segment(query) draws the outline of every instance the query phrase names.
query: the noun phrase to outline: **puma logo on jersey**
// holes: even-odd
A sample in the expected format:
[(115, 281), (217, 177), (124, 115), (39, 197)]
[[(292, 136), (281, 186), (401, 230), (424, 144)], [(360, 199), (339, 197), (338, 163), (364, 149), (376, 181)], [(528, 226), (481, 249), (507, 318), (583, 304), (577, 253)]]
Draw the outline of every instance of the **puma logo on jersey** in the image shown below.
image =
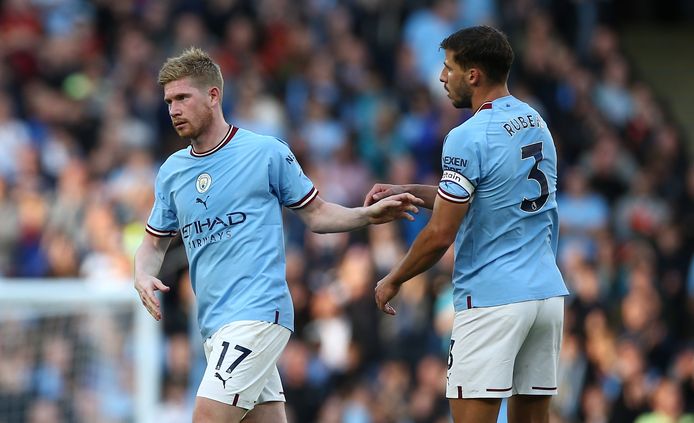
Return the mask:
[(222, 376), (218, 373), (220, 372), (216, 372), (215, 375), (215, 377), (222, 381), (223, 387), (223, 389), (226, 389), (226, 385), (225, 387), (226, 382), (232, 378), (232, 376), (229, 376), (226, 380), (222, 378)]
[(198, 203), (203, 204), (203, 205), (207, 211), (208, 207), (207, 209), (207, 201), (209, 198), (209, 196), (207, 196), (204, 201), (200, 198), (196, 198), (196, 204)]

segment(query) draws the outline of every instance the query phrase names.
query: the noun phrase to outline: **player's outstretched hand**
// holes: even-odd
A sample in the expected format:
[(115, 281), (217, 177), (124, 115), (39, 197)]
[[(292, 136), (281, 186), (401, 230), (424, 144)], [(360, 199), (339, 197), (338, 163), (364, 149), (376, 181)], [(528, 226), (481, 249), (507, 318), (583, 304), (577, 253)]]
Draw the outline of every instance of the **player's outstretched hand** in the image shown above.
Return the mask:
[(389, 302), (399, 291), (400, 285), (389, 280), (387, 276), (385, 278), (379, 281), (375, 289), (375, 300), (378, 308), (385, 313), (391, 315), (396, 315), (396, 310), (391, 306)]
[(418, 213), (417, 205), (421, 206), (425, 201), (408, 193), (403, 193), (384, 198), (372, 205), (367, 207), (367, 213), (370, 224), (377, 224), (386, 223), (399, 218), (403, 218), (411, 221), (415, 218), (409, 213)]
[(398, 185), (385, 184), (377, 183), (372, 188), (366, 196), (364, 202), (364, 207), (367, 207), (375, 203), (384, 198), (388, 197), (392, 195), (401, 194), (405, 192), (405, 187)]
[(161, 317), (160, 303), (155, 294), (157, 290), (164, 292), (168, 292), (170, 288), (162, 283), (159, 279), (151, 276), (144, 276), (140, 277), (137, 277), (135, 281), (135, 287), (140, 297), (143, 304), (149, 313), (153, 316), (155, 320), (159, 321)]

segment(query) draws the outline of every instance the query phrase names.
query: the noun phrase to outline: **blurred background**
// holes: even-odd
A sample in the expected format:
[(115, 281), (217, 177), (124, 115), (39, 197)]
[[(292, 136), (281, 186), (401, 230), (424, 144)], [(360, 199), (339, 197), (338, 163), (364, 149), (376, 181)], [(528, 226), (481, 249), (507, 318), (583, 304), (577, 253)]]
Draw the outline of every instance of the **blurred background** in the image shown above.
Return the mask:
[[(232, 124), (285, 139), (325, 199), (357, 207), (374, 182), (436, 184), (440, 176), (440, 153), (444, 135), (471, 115), (452, 107), (437, 79), (444, 55), (437, 47), (443, 38), (462, 27), (486, 22), (507, 32), (517, 54), (510, 80), (511, 93), (535, 107), (550, 125), (559, 154), (560, 266), (572, 294), (567, 300), (560, 389), (552, 407), (552, 422), (694, 422), (694, 201), (694, 53), (694, 2), (684, 0), (121, 0), (0, 0), (0, 279), (7, 281), (78, 279), (87, 287), (131, 291), (132, 256), (142, 237), (152, 201), (153, 178), (164, 158), (187, 144), (173, 132), (155, 75), (165, 59), (194, 44), (211, 52), (225, 75), (224, 112)], [(388, 224), (349, 234), (314, 235), (290, 212), (286, 213), (287, 278), (296, 311), (296, 330), (280, 362), (291, 423), (441, 423), (451, 421), (445, 396), (446, 359), (453, 314), (451, 288), (452, 251), (431, 270), (406, 284), (393, 305), (400, 311), (395, 319), (378, 313), (372, 299), (374, 284), (397, 263), (429, 217), (421, 212), (415, 222)], [(128, 375), (134, 340), (119, 317), (51, 317), (28, 311), (20, 319), (4, 318), (0, 289), (0, 422), (132, 422), (135, 391)], [(160, 278), (173, 289), (163, 297), (162, 338), (151, 337), (160, 362), (156, 422), (190, 422), (193, 398), (204, 364), (184, 250), (176, 239), (166, 257)], [(109, 383), (93, 383), (98, 373)]]

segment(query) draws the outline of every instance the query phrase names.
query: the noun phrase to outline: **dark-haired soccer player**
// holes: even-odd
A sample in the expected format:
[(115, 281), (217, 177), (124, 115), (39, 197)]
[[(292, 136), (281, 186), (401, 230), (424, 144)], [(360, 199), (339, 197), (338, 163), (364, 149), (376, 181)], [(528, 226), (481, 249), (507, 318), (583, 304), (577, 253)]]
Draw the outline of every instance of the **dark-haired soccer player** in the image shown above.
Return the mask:
[(165, 62), (158, 75), (174, 128), (180, 136), (191, 141), (191, 146), (172, 154), (161, 167), (155, 183), (155, 201), (146, 227), (147, 233), (135, 256), (135, 286), (146, 308), (156, 320), (162, 317), (154, 290), (168, 291), (168, 287), (156, 278), (171, 237), (180, 233), (188, 256), (192, 285), (196, 295), (199, 322), (208, 363), (197, 395), (193, 422), (286, 422), (283, 391), (276, 363), (293, 330), (293, 308), (285, 277), (285, 260), (283, 240), (282, 206), (293, 209), (314, 233), (346, 231), (399, 218), (409, 218), (421, 201), (410, 194), (395, 195), (369, 206), (351, 209), (323, 201), (286, 144), (273, 137), (259, 135), (226, 123), (221, 108), (223, 82), (219, 66), (201, 49), (192, 48)]
[(460, 30), (441, 42), (446, 56), (440, 78), (454, 107), (474, 109), (475, 115), (449, 132), (443, 147), (442, 161), (443, 173), (438, 186), (376, 184), (366, 197), (365, 206), (389, 195), (407, 192), (424, 199), (426, 207), (433, 208), (433, 214), (403, 260), (377, 286), (375, 296), (378, 307), (387, 314), (396, 314), (389, 302), (397, 293), (401, 284), (431, 267), (455, 241), (454, 291), (455, 319), (450, 348), (447, 393), (455, 422), (496, 422), (502, 397), (509, 397), (508, 418), (511, 423), (548, 422), (550, 397), (557, 394), (557, 368), (563, 321), (563, 297), (568, 293), (556, 263), (557, 234), (559, 229), (555, 194), (557, 174), (556, 152), (552, 137), (544, 121), (534, 109), (509, 94), (506, 83), (514, 55), (505, 35), (492, 27), (480, 26)]

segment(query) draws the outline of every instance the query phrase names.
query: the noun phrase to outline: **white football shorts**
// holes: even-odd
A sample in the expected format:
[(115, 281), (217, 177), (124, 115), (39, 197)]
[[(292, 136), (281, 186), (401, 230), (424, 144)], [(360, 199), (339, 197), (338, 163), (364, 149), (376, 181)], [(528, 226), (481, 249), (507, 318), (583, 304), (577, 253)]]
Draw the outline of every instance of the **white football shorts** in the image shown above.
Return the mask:
[(557, 395), (557, 371), (564, 314), (564, 297), (554, 297), (548, 299), (515, 303), (500, 306), (473, 308), (456, 312), (448, 360), (448, 371), (446, 395), (448, 399), (481, 398), (505, 398), (516, 394), (539, 395)]
[(276, 364), (290, 337), (291, 333), (288, 329), (280, 325), (261, 321), (236, 321), (222, 327), (203, 343), (207, 362), (207, 366), (196, 395), (249, 410), (259, 403), (274, 401), (285, 401), (284, 392)]

